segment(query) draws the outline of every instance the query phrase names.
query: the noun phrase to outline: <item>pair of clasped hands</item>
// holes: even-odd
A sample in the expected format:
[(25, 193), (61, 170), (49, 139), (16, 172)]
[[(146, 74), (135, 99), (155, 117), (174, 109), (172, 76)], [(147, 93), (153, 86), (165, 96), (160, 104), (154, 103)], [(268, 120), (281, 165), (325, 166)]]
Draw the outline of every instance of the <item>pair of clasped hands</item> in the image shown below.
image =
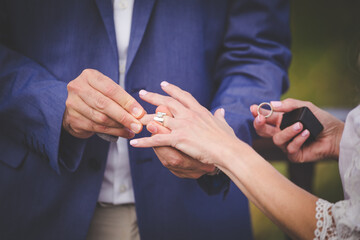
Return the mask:
[[(116, 83), (96, 70), (85, 70), (80, 76), (68, 84), (68, 96), (63, 121), (63, 128), (74, 136), (80, 138), (87, 138), (96, 133), (103, 133), (130, 139), (137, 133), (141, 132), (144, 124), (153, 135), (149, 137), (131, 140), (130, 144), (134, 147), (153, 147), (160, 161), (175, 175), (182, 178), (198, 178), (205, 174), (212, 174), (215, 170), (215, 166), (221, 169), (226, 168), (227, 159), (232, 159), (234, 155), (251, 153), (255, 150), (237, 138), (232, 129), (226, 122), (224, 109), (220, 108), (213, 114), (204, 107), (200, 105), (192, 95), (176, 86), (165, 82), (161, 82), (161, 87), (169, 96), (148, 92), (142, 89), (139, 93), (141, 99), (158, 107), (155, 111), (167, 113), (162, 124), (153, 120), (155, 114), (147, 114), (140, 104)], [(343, 127), (343, 123), (331, 115), (310, 103), (292, 99), (288, 99), (281, 102), (272, 102), (274, 113), (268, 118), (257, 114), (257, 105), (253, 105), (250, 109), (254, 117), (254, 127), (260, 136), (273, 138), (274, 143), (287, 153), (290, 160), (298, 162), (314, 161), (327, 157), (338, 157), (339, 145)], [(283, 130), (279, 128), (283, 113), (306, 105), (323, 124), (324, 129), (315, 142), (308, 145), (304, 144), (309, 135), (308, 130), (304, 130), (301, 123), (297, 123)]]

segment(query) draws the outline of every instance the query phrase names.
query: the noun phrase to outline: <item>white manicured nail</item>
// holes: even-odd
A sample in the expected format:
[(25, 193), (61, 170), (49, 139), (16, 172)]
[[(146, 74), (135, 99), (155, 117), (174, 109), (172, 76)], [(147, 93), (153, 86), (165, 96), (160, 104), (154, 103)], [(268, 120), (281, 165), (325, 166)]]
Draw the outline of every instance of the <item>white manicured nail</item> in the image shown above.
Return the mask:
[(135, 106), (132, 110), (133, 115), (134, 117), (138, 117), (142, 114), (142, 110), (140, 108), (136, 107)]
[(299, 122), (297, 122), (293, 127), (294, 131), (299, 131), (301, 128), (301, 126)]
[(134, 146), (138, 144), (138, 141), (136, 140), (132, 140), (128, 143), (130, 143), (130, 145)]
[(140, 96), (145, 96), (148, 92), (145, 90), (140, 90), (139, 93)]
[(133, 132), (138, 133), (141, 129), (142, 125), (140, 124), (135, 123), (131, 123), (130, 126), (130, 128)]
[(282, 106), (282, 102), (280, 101), (272, 101), (270, 102), (272, 106), (276, 108), (277, 107), (281, 107)]
[(259, 123), (261, 123), (261, 115), (258, 115), (256, 118), (256, 122)]
[(309, 135), (309, 131), (307, 129), (305, 130), (301, 133), (301, 136), (306, 137)]
[(222, 108), (220, 110), (221, 115), (224, 117), (225, 117), (225, 110), (226, 109)]
[(169, 83), (167, 81), (163, 81), (163, 83), (162, 81), (160, 85), (163, 87), (165, 87), (169, 85)]

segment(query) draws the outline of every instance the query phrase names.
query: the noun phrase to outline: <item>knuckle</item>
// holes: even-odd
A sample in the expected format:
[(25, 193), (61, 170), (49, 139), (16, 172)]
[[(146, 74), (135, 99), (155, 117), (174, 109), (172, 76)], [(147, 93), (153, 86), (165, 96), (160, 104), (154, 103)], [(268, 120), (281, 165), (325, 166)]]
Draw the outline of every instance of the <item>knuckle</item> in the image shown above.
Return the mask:
[(284, 100), (284, 103), (289, 106), (294, 106), (298, 105), (298, 100), (297, 100), (293, 98), (288, 98)]
[(101, 110), (106, 108), (107, 104), (107, 102), (105, 98), (101, 96), (98, 96), (97, 98), (96, 96), (95, 103), (96, 108), (101, 109)]
[(153, 139), (153, 140), (155, 144), (159, 144), (160, 142), (160, 140), (156, 135)]
[(109, 118), (105, 115), (94, 110), (92, 110), (93, 114), (92, 112), (93, 120), (98, 123), (103, 124), (107, 123), (109, 120)]
[(180, 133), (179, 133), (176, 139), (178, 140), (173, 142), (175, 143), (173, 144), (179, 145), (177, 144), (182, 144), (186, 143), (188, 139), (187, 138), (186, 134), (182, 132)]
[(104, 90), (105, 95), (110, 96), (114, 96), (116, 94), (117, 90), (117, 88), (110, 84), (107, 84), (103, 87), (105, 87)]
[(73, 125), (74, 121), (74, 117), (69, 113), (68, 113), (64, 116), (64, 120), (65, 126), (73, 128), (71, 127), (74, 127), (70, 125)]
[(162, 163), (164, 167), (169, 168), (171, 167), (170, 163), (166, 161), (163, 161)]
[(97, 74), (97, 70), (88, 68), (86, 69), (84, 69), (81, 74), (82, 75), (87, 76)]
[(287, 153), (290, 155), (294, 154), (296, 152), (295, 148), (290, 145), (288, 145), (286, 149), (287, 149)]
[(73, 122), (69, 122), (69, 126), (72, 131), (77, 134), (80, 134), (84, 129), (79, 127), (78, 123), (75, 121), (71, 121)]
[(191, 119), (195, 121), (197, 121), (197, 118), (200, 116), (198, 114), (192, 111), (188, 111), (187, 114), (189, 117)]
[(85, 134), (83, 133), (88, 132), (87, 129), (82, 128), (84, 127), (75, 126), (75, 125), (71, 127), (71, 129), (75, 134), (80, 135)]
[(280, 139), (279, 135), (274, 135), (273, 137), (273, 141), (276, 146), (280, 146), (282, 144), (281, 137)]
[(176, 100), (172, 98), (168, 97), (166, 98), (167, 106), (175, 107), (176, 105)]
[(130, 109), (131, 105), (132, 106), (134, 102), (130, 97), (124, 97), (126, 98), (123, 106), (125, 109)]
[(66, 108), (68, 109), (72, 109), (74, 106), (73, 102), (68, 98), (65, 103)]
[(77, 128), (72, 127), (71, 130), (73, 132), (78, 135), (82, 133), (83, 131)]
[(170, 165), (176, 168), (179, 167), (183, 166), (182, 165), (182, 160), (181, 158), (177, 156), (173, 156), (173, 157), (170, 161)]
[(95, 130), (96, 132), (96, 127), (97, 127), (95, 123), (91, 122), (92, 123), (89, 123), (84, 126), (86, 126), (86, 130), (87, 129), (94, 132)]
[(70, 92), (78, 92), (79, 88), (77, 85), (75, 80), (71, 81), (67, 84), (67, 91)]
[(186, 91), (182, 91), (185, 96), (188, 97), (192, 97), (192, 94)]
[(106, 126), (102, 125), (95, 125), (94, 123), (94, 127), (93, 127), (96, 132), (101, 132), (105, 133), (110, 129)]
[(203, 112), (204, 116), (206, 114), (208, 116), (212, 117), (213, 115), (206, 107), (202, 106), (200, 106), (200, 110), (202, 114)]
[(117, 121), (122, 124), (126, 123), (127, 119), (127, 116), (124, 114), (120, 114), (118, 117)]

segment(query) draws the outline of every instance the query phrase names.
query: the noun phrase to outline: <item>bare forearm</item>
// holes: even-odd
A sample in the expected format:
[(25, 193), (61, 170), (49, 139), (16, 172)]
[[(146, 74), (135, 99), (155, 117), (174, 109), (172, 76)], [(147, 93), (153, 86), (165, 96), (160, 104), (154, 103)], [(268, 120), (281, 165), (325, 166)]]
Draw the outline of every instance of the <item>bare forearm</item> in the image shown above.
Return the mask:
[[(243, 143), (239, 142), (240, 146), (232, 146), (232, 150), (225, 152), (222, 166), (219, 166), (234, 182), (256, 206), (285, 232), (295, 238), (300, 239), (310, 239), (314, 237), (314, 231), (316, 227), (315, 209), (317, 198), (309, 193), (298, 187), (292, 183), (277, 171), (265, 160), (248, 146)], [(246, 156), (245, 160), (242, 156)]]

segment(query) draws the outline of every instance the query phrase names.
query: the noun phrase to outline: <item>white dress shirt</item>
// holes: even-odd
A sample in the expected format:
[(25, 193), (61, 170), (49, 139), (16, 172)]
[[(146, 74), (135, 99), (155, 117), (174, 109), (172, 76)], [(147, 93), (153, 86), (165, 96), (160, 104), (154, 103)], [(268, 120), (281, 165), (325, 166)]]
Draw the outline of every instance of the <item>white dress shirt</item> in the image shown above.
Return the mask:
[[(133, 203), (135, 202), (131, 176), (127, 140), (123, 138), (119, 138), (117, 142), (111, 142), (108, 155), (107, 163), (98, 201), (115, 204), (120, 204)], [(120, 79), (120, 86), (125, 87), (125, 71), (128, 47), (129, 43), (132, 17), (134, 0), (113, 0), (114, 18), (116, 37), (119, 60)]]

